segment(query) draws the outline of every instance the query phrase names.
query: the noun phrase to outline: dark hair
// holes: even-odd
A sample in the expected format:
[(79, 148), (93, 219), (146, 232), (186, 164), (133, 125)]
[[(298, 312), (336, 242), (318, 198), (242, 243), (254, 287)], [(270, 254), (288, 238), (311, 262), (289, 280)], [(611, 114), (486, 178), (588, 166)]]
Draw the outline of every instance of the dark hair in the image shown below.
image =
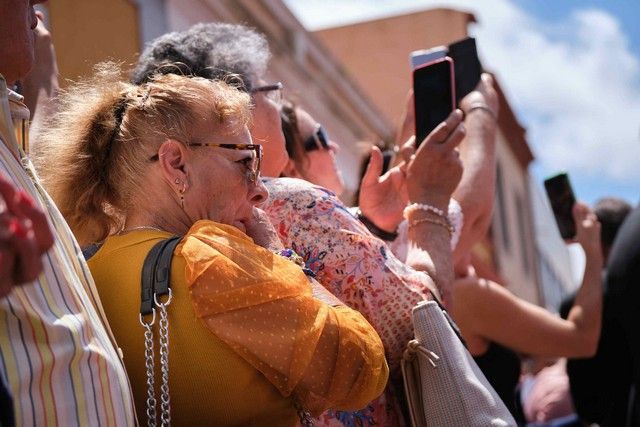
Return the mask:
[(614, 240), (621, 225), (631, 210), (631, 205), (622, 199), (611, 197), (606, 197), (597, 201), (594, 207), (594, 211), (601, 225), (601, 244), (606, 253)]
[(159, 37), (148, 44), (139, 59), (132, 77), (133, 84), (140, 84), (150, 80), (155, 74), (177, 74), (197, 76), (212, 80), (219, 80), (231, 73), (240, 77), (246, 91), (250, 91), (257, 80), (264, 74), (271, 54), (265, 36), (246, 26), (224, 23), (199, 23), (182, 32), (172, 32)]
[(280, 115), (283, 134), (285, 138), (285, 144), (288, 155), (295, 165), (299, 172), (304, 172), (306, 165), (303, 163), (308, 160), (304, 148), (303, 138), (299, 130), (296, 110), (297, 106), (288, 100), (284, 100), (281, 106)]

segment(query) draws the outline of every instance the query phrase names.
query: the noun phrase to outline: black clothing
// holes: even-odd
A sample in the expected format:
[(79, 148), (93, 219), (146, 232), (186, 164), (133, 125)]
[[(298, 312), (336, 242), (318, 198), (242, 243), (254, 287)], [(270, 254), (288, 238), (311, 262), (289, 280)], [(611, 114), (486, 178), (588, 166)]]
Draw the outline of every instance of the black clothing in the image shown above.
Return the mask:
[(630, 404), (632, 386), (640, 391), (640, 207), (636, 207), (629, 215), (620, 229), (611, 250), (605, 278), (602, 330), (597, 352), (593, 358), (569, 360), (567, 367), (574, 404), (579, 415), (584, 420), (605, 426), (640, 426), (638, 400)]
[(12, 397), (3, 379), (2, 375), (0, 375), (0, 427), (13, 427), (15, 424), (13, 408), (13, 404)]
[(520, 359), (517, 354), (513, 351), (496, 343), (491, 342), (486, 352), (479, 356), (474, 356), (474, 359), (489, 382), (493, 387), (513, 416), (517, 418), (518, 412), (516, 402), (516, 387), (519, 381), (521, 366)]

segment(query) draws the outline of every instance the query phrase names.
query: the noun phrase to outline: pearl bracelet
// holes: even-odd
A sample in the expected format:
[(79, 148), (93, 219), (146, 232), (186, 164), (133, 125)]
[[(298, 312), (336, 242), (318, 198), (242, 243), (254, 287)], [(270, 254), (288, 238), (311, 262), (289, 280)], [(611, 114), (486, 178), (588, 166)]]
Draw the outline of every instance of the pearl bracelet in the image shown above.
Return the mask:
[(408, 220), (410, 215), (415, 211), (420, 210), (433, 213), (438, 216), (444, 219), (448, 220), (447, 216), (444, 211), (435, 207), (431, 205), (419, 203), (414, 203), (409, 205), (404, 209), (403, 214), (404, 218)]

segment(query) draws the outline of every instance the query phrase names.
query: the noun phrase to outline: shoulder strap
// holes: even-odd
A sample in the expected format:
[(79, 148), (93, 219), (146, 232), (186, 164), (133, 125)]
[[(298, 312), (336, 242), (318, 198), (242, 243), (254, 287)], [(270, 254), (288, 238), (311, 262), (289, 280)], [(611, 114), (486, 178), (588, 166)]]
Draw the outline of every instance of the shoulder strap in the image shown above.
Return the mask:
[(170, 285), (171, 262), (174, 250), (183, 237), (175, 236), (161, 241), (154, 245), (147, 255), (144, 262), (141, 277), (141, 299), (140, 314), (143, 315), (151, 314), (154, 306), (154, 295), (167, 295)]

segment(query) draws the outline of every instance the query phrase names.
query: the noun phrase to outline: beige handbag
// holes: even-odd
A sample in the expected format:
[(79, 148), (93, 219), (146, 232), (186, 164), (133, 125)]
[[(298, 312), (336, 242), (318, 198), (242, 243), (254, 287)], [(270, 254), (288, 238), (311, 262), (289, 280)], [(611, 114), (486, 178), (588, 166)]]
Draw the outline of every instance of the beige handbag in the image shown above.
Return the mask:
[(434, 426), (517, 426), (511, 414), (481, 371), (466, 348), (455, 326), (437, 301), (423, 301), (413, 308), (412, 314), (414, 326), (415, 339), (409, 342), (401, 363), (406, 396), (413, 427)]

